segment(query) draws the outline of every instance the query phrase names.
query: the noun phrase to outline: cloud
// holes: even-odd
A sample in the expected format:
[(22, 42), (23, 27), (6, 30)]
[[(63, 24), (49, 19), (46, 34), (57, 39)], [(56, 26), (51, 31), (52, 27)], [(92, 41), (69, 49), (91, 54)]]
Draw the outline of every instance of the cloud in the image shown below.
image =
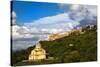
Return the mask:
[(35, 34), (39, 34), (40, 32), (40, 30), (35, 28), (31, 28), (31, 29), (27, 27), (23, 26), (14, 25), (13, 27), (12, 25), (12, 35), (14, 39), (21, 38), (29, 38), (36, 37)]
[(14, 25), (12, 27), (12, 32), (13, 40), (20, 39), (25, 39), (34, 38), (32, 39), (37, 38), (39, 40), (47, 40), (49, 34), (62, 33), (66, 31), (68, 31), (79, 25), (80, 25), (79, 22), (74, 21), (69, 18), (67, 13), (62, 13), (64, 14), (60, 14), (52, 16), (44, 17), (34, 21), (30, 23), (27, 23), (22, 26)]
[[(97, 6), (93, 5), (85, 5), (73, 4), (71, 5), (70, 3), (69, 7), (69, 11), (67, 11), (67, 6), (69, 5), (65, 4), (59, 4), (60, 8), (64, 10), (66, 14), (66, 12), (67, 12), (69, 16), (70, 19), (80, 22), (81, 26), (82, 25), (84, 20), (84, 24), (88, 24), (91, 23), (95, 24), (97, 21)], [(66, 8), (65, 9), (65, 7), (66, 7)]]
[[(25, 23), (24, 25), (28, 27), (35, 27), (40, 29), (44, 28), (42, 29), (49, 29), (51, 31), (54, 29), (58, 29), (56, 30), (61, 29), (63, 29), (67, 31), (68, 30), (70, 30), (79, 25), (79, 22), (75, 21), (74, 21), (71, 19), (69, 17), (67, 13), (62, 13), (64, 14), (60, 14), (52, 16), (44, 17), (34, 21), (30, 23)], [(49, 31), (48, 30), (48, 32), (49, 32)]]
[(10, 22), (12, 22), (11, 25), (15, 25), (16, 23), (16, 14), (13, 10), (11, 14), (12, 21)]
[(26, 49), (31, 46), (35, 45), (37, 40), (39, 39), (37, 38), (18, 38), (12, 41), (12, 46), (13, 44), (12, 48), (14, 51), (22, 49)]
[(71, 10), (69, 14), (70, 18), (72, 18), (74, 20), (80, 21), (84, 19), (88, 19), (92, 20), (96, 18), (93, 18), (97, 16), (97, 7), (95, 6), (90, 5), (92, 6), (89, 5), (73, 5), (69, 8), (71, 8)]
[(16, 26), (12, 26), (12, 34), (13, 38), (20, 38), (24, 37), (22, 38), (27, 37), (32, 35), (27, 34), (29, 30), (25, 27), (20, 27), (22, 26), (14, 25)]
[[(37, 41), (38, 43), (38, 40), (47, 40), (48, 33), (46, 33), (46, 30), (41, 30), (40, 32), (40, 29), (34, 28), (30, 28), (23, 26), (14, 25), (13, 27), (12, 25), (12, 45), (13, 45), (12, 49), (15, 50), (25, 49), (29, 47), (30, 46), (32, 46), (36, 44)], [(43, 31), (43, 35), (42, 33)], [(48, 32), (48, 31), (47, 30), (47, 32)]]
[(72, 10), (78, 10), (80, 6), (81, 5), (76, 4), (75, 5), (71, 5), (70, 8)]

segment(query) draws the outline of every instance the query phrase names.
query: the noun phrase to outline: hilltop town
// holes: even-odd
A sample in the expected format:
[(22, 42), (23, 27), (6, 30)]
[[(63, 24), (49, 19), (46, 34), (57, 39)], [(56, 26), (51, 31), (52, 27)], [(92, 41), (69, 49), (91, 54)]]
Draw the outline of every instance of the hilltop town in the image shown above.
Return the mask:
[[(68, 36), (73, 33), (77, 34), (76, 35), (80, 34), (84, 34), (85, 32), (84, 28), (80, 27), (75, 28), (77, 29), (73, 29), (71, 30), (66, 32), (60, 33), (56, 34), (58, 33), (54, 34), (52, 34), (48, 36), (48, 41), (52, 41), (58, 39)], [(90, 28), (88, 29), (91, 29), (96, 25), (86, 25), (85, 28), (88, 27)]]

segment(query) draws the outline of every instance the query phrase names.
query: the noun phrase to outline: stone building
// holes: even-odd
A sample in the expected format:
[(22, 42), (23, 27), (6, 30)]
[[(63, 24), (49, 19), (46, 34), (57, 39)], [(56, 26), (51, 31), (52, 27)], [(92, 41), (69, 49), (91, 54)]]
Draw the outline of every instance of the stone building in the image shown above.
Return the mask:
[(35, 48), (32, 50), (30, 55), (29, 56), (29, 61), (35, 61), (39, 60), (46, 59), (46, 51), (42, 48), (40, 43), (39, 43), (37, 44), (36, 44)]
[(48, 36), (48, 40), (50, 41), (58, 39), (62, 37), (60, 34), (52, 34)]
[(70, 31), (64, 32), (63, 34), (57, 33), (59, 34), (52, 34), (48, 36), (48, 41), (51, 41), (62, 38), (63, 37), (68, 36), (73, 33), (78, 34), (76, 35), (81, 34), (82, 34), (86, 31), (82, 31), (82, 28), (78, 28), (80, 29), (73, 29)]

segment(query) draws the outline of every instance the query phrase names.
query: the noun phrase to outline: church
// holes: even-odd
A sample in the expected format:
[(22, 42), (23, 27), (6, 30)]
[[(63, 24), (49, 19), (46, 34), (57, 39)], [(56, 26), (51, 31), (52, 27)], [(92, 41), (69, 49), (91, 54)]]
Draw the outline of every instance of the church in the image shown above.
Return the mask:
[(28, 60), (29, 58), (29, 61), (36, 61), (46, 59), (46, 51), (42, 48), (40, 43), (39, 43), (37, 44), (36, 44), (35, 48), (31, 51), (31, 55), (30, 53)]

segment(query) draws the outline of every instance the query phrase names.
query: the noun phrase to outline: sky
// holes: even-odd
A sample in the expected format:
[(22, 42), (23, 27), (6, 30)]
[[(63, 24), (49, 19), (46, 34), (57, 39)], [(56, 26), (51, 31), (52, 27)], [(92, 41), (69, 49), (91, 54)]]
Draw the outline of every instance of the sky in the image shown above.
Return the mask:
[(97, 22), (97, 6), (93, 5), (86, 5), (72, 4), (56, 3), (39, 2), (35, 2), (19, 1), (13, 1), (11, 4), (12, 9), (11, 13), (12, 17), (12, 31), (13, 49), (16, 50), (20, 49), (24, 49), (28, 48), (28, 47), (33, 45), (39, 41), (42, 40), (47, 40), (48, 36), (48, 35), (53, 34), (63, 33), (67, 31), (69, 31), (75, 28), (84, 26), (85, 25), (92, 24), (96, 24)]
[(17, 16), (16, 18), (17, 20), (18, 25), (19, 24), (23, 23), (22, 24), (26, 22), (28, 22), (28, 23), (32, 21), (36, 20), (42, 17), (51, 16), (61, 13), (65, 12), (63, 11), (65, 10), (61, 10), (58, 4), (54, 3), (48, 3), (34, 2), (27, 2), (19, 1), (21, 2), (17, 1), (14, 1), (12, 4), (12, 10), (16, 12)]

